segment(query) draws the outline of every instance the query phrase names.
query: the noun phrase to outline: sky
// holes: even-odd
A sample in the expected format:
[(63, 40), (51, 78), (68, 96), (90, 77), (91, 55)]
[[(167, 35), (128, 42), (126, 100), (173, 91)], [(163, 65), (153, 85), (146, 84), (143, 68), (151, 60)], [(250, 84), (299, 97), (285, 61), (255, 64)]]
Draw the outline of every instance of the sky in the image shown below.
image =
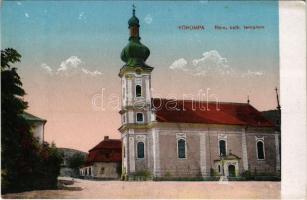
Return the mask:
[[(3, 1), (1, 11), (1, 48), (15, 48), (22, 56), (21, 62), (15, 65), (18, 69), (26, 94), (25, 99), (29, 104), (28, 112), (48, 120), (45, 129), (45, 139), (49, 142), (54, 142), (57, 146), (77, 149), (87, 151), (102, 140), (107, 134), (111, 138), (120, 138), (120, 133), (116, 130), (120, 127), (119, 102), (121, 88), (118, 73), (124, 63), (120, 58), (121, 51), (128, 42), (129, 35), (127, 23), (132, 14), (132, 1)], [(141, 42), (152, 51), (146, 63), (154, 68), (152, 75), (152, 88), (154, 97), (175, 98), (194, 98), (201, 92), (221, 102), (246, 102), (248, 96), (252, 105), (260, 111), (276, 108), (275, 87), (279, 88), (279, 57), (278, 2), (273, 1), (136, 1), (136, 15), (140, 21), (140, 30)], [(199, 30), (181, 29), (182, 26), (202, 26)], [(258, 29), (244, 29), (244, 26), (258, 26)], [(232, 30), (229, 26), (239, 26), (241, 30)], [(215, 29), (215, 26), (226, 27), (227, 30)]]

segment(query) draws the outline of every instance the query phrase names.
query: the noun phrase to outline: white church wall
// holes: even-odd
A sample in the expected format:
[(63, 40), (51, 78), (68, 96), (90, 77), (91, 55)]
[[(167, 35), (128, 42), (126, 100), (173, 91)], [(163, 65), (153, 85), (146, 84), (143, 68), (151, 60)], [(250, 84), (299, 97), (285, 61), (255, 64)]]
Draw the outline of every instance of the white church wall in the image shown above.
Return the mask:
[(128, 144), (129, 148), (128, 152), (129, 160), (128, 164), (129, 164), (128, 172), (131, 173), (135, 172), (135, 142), (134, 129), (129, 129), (128, 140)]

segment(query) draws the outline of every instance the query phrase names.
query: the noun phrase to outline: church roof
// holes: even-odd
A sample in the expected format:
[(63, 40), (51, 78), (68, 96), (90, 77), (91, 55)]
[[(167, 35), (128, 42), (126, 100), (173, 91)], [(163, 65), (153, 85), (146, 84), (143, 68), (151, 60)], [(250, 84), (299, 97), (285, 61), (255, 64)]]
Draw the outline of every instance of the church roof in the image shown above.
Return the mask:
[(86, 165), (89, 165), (95, 162), (121, 162), (122, 157), (121, 152), (121, 140), (117, 139), (110, 139), (107, 137), (105, 137), (103, 141), (102, 141), (94, 147), (93, 148), (89, 150), (89, 153), (86, 160)]
[(182, 100), (162, 99), (156, 98), (152, 98), (152, 104), (153, 108), (156, 114), (156, 120), (159, 122), (182, 123), (198, 123), (209, 124), (232, 125), (240, 125), (256, 127), (274, 127), (273, 123), (262, 116), (260, 112), (248, 103), (241, 103), (219, 102), (212, 102), (200, 101)]

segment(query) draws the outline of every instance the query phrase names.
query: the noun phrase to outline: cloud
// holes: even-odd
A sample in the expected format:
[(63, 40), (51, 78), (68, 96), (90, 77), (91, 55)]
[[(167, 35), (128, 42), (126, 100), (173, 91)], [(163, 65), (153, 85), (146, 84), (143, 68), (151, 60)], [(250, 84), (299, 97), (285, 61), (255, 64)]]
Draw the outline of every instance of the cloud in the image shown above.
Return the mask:
[(85, 64), (79, 57), (75, 56), (70, 56), (70, 57), (60, 63), (60, 65), (53, 73), (53, 69), (45, 63), (42, 63), (41, 66), (48, 74), (53, 75), (53, 74), (57, 75), (72, 76), (78, 74), (83, 74), (93, 76), (98, 76), (103, 75), (103, 73), (97, 70), (93, 71), (90, 71), (90, 70), (86, 68)]
[(258, 71), (254, 71), (248, 70), (247, 72), (242, 74), (242, 77), (246, 77), (257, 76), (263, 76), (264, 74), (264, 72)]
[(86, 22), (87, 17), (86, 17), (84, 12), (80, 12), (78, 18), (80, 20), (84, 20), (82, 21)]
[(144, 19), (145, 23), (150, 24), (152, 23), (153, 19), (151, 15), (149, 14), (148, 13)]
[(92, 76), (95, 76), (102, 75), (102, 72), (96, 71), (98, 70), (92, 71), (92, 72), (86, 69), (83, 68), (81, 69), (83, 73), (88, 74)]
[(206, 75), (206, 74), (211, 72), (221, 74), (230, 74), (232, 71), (233, 70), (229, 67), (227, 59), (221, 56), (218, 51), (214, 50), (210, 50), (212, 51), (205, 52), (203, 53), (201, 58), (197, 59), (193, 59), (192, 63), (195, 68), (194, 69), (194, 74), (197, 75)]
[(185, 73), (189, 74), (193, 76), (225, 76), (239, 78), (262, 77), (266, 74), (262, 71), (255, 71), (249, 70), (246, 72), (242, 72), (242, 70), (234, 68), (229, 66), (227, 58), (223, 57), (217, 50), (209, 50), (211, 51), (204, 52), (200, 58), (196, 58), (191, 61), (187, 61), (185, 58), (180, 58), (172, 63), (169, 68), (172, 70), (181, 71)]
[(41, 66), (41, 68), (45, 70), (48, 74), (52, 75), (53, 73), (53, 72), (52, 68), (45, 63), (42, 63)]
[(28, 18), (31, 16), (26, 12), (25, 14), (24, 12), (25, 17)]
[(205, 52), (203, 53), (201, 58), (193, 59), (191, 63), (188, 66), (188, 61), (187, 61), (183, 58), (181, 58), (173, 62), (171, 66), (169, 68), (173, 70), (181, 70), (195, 76), (205, 76), (209, 74), (209, 73), (222, 74), (220, 75), (228, 74), (232, 73), (232, 70), (227, 63), (227, 59), (222, 57), (219, 53), (219, 52), (215, 50), (210, 50), (212, 51)]
[(16, 2), (18, 6), (22, 5), (22, 3), (18, 1)]
[(187, 71), (186, 66), (187, 66), (187, 62), (184, 58), (180, 58), (180, 59), (174, 61), (169, 68), (173, 70), (180, 70)]
[(76, 69), (82, 65), (82, 63), (81, 59), (80, 59), (76, 56), (72, 56), (70, 57), (64, 61), (61, 62), (60, 66), (61, 67), (56, 70), (59, 72), (64, 72), (69, 70), (73, 70)]

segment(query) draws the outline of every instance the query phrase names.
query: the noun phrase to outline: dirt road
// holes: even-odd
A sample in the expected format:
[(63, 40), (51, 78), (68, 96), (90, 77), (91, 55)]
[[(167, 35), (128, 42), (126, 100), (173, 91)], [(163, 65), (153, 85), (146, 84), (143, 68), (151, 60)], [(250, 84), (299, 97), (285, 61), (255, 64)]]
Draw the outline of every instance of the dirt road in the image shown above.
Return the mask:
[(257, 199), (280, 199), (280, 182), (202, 182), (155, 182), (151, 181), (141, 182), (104, 181), (98, 181), (75, 179), (73, 185), (69, 185), (65, 189), (59, 190), (54, 190), (34, 191), (19, 193), (3, 195), (2, 198), (72, 198), (74, 199), (85, 198), (89, 199), (94, 198), (139, 198), (144, 199), (149, 198), (153, 199), (162, 198), (191, 198), (214, 199), (244, 199), (248, 198)]

